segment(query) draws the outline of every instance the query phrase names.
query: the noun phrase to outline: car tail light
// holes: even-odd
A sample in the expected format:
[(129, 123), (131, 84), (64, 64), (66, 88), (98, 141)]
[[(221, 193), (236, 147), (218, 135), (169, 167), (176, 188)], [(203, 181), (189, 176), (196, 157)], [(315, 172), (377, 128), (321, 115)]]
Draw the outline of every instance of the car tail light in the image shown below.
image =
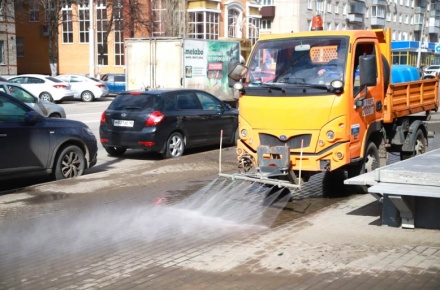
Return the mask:
[(99, 88), (102, 88), (106, 86), (102, 84), (97, 84), (98, 89)]
[(153, 126), (158, 124), (164, 119), (165, 115), (164, 115), (159, 111), (153, 111), (149, 116), (145, 123), (145, 126)]
[(66, 85), (54, 85), (55, 88), (65, 89), (66, 87)]
[(101, 116), (100, 122), (104, 124), (106, 123), (106, 116), (105, 118), (106, 111), (104, 111)]
[(155, 145), (155, 142), (149, 141), (138, 141), (138, 144), (143, 145), (147, 147), (151, 147)]
[(104, 138), (100, 138), (100, 142), (103, 143), (107, 143), (110, 141), (108, 139)]

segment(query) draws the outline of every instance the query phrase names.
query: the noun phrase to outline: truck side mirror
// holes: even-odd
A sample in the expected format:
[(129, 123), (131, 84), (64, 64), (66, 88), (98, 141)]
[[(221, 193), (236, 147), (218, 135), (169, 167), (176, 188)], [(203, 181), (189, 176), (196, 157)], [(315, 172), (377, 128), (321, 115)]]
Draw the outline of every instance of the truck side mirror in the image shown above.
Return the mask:
[(360, 85), (363, 86), (375, 86), (377, 83), (377, 69), (376, 56), (374, 55), (367, 55), (363, 54), (365, 55), (359, 57), (359, 73)]
[(248, 68), (237, 61), (232, 61), (228, 62), (228, 85), (229, 87), (233, 87), (235, 83), (241, 80), (247, 72)]

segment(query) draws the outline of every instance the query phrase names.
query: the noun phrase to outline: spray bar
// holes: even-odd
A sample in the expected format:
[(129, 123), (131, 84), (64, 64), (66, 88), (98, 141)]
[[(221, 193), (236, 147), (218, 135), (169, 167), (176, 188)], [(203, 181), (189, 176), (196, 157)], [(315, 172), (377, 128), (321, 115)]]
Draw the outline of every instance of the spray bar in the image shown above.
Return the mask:
[(223, 177), (230, 178), (233, 180), (242, 180), (259, 183), (281, 187), (300, 189), (301, 185), (294, 184), (289, 182), (290, 181), (279, 180), (275, 180), (250, 176), (237, 173), (235, 174), (229, 174), (219, 173), (219, 176)]
[[(266, 178), (262, 177), (246, 175), (238, 173), (232, 174), (226, 174), (221, 172), (222, 170), (221, 164), (222, 160), (222, 156), (221, 154), (222, 150), (222, 146), (223, 130), (220, 130), (220, 139), (219, 162), (219, 176), (229, 178), (233, 180), (242, 180), (259, 183), (281, 187), (292, 188), (297, 189), (301, 189), (301, 184), (294, 184), (288, 181), (271, 179)], [(303, 139), (301, 142), (301, 152), (299, 178), (301, 178), (302, 151), (303, 147)]]

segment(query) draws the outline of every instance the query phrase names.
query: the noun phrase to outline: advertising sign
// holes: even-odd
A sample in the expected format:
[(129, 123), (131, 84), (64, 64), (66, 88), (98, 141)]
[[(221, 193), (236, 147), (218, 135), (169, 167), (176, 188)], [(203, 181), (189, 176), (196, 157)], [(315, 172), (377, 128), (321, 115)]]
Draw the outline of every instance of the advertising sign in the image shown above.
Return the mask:
[(184, 47), (185, 88), (190, 88), (201, 89), (207, 91), (221, 99), (225, 99), (232, 94), (232, 90), (228, 85), (228, 62), (234, 60), (239, 61), (239, 45), (237, 42), (200, 40), (185, 40)]

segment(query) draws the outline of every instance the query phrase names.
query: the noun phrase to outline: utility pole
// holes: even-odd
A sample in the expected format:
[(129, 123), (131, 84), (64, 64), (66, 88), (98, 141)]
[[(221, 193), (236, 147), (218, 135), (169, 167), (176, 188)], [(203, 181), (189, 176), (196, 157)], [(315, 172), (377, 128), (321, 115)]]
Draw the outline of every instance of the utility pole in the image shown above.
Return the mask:
[(95, 77), (95, 51), (94, 30), (94, 2), (93, 0), (89, 0), (89, 21), (90, 19), (89, 26), (89, 76), (91, 77)]

